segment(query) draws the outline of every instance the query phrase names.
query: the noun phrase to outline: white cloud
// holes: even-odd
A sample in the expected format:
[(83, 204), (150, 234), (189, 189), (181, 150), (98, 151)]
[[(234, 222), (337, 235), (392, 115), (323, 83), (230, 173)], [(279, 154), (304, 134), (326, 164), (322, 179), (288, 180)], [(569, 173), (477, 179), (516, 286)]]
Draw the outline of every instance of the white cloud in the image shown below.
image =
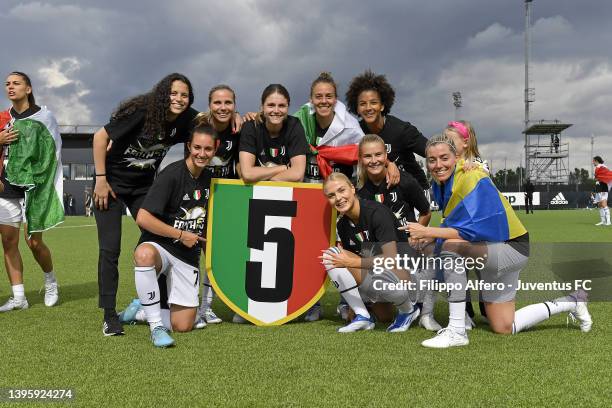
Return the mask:
[(540, 18), (533, 25), (533, 33), (534, 37), (542, 39), (554, 39), (558, 40), (562, 37), (568, 36), (574, 33), (574, 30), (570, 22), (562, 16), (556, 15), (556, 16)]
[(92, 113), (90, 108), (84, 103), (83, 98), (91, 92), (81, 80), (75, 78), (83, 66), (88, 64), (80, 61), (75, 57), (70, 57), (50, 61), (45, 65), (38, 69), (38, 77), (42, 83), (36, 89), (36, 94), (43, 96), (38, 100), (43, 100), (54, 112), (60, 124), (80, 125), (90, 125), (92, 120)]
[(475, 49), (482, 48), (497, 44), (511, 37), (513, 33), (511, 29), (502, 25), (496, 21), (484, 30), (476, 34), (467, 40), (467, 49)]

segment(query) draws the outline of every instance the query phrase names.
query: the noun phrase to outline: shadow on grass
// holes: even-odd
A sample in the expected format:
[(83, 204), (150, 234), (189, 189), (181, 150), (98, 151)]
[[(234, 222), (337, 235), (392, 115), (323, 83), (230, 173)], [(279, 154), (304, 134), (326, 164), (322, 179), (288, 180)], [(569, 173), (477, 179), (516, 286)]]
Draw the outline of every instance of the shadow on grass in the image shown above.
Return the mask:
[[(62, 285), (60, 281), (59, 286), (59, 304), (65, 304), (85, 299), (97, 298), (98, 294), (98, 286), (97, 282), (89, 282), (74, 284)], [(44, 287), (37, 290), (35, 289), (26, 291), (26, 296), (30, 305), (44, 304)]]

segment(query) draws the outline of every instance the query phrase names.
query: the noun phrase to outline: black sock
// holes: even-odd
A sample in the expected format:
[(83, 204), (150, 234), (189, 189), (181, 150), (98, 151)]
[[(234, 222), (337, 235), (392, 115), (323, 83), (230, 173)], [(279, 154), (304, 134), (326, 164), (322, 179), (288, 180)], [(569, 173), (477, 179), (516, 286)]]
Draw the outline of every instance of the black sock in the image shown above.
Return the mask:
[(480, 312), (483, 317), (487, 317), (486, 311), (485, 304), (484, 302), (479, 302), (479, 306)]
[(471, 302), (466, 302), (466, 311), (468, 315), (472, 318), (473, 318), (475, 314), (474, 311), (473, 307)]
[(117, 316), (116, 309), (114, 308), (104, 308), (104, 319), (106, 319)]

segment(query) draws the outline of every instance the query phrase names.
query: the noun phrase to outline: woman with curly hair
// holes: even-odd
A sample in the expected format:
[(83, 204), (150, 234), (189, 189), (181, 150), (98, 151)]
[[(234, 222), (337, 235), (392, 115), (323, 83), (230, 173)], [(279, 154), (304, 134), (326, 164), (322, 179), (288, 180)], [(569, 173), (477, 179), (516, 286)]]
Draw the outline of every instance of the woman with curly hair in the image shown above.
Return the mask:
[(391, 184), (397, 184), (399, 177), (398, 169), (405, 171), (413, 175), (424, 190), (429, 188), (425, 174), (414, 157), (415, 153), (425, 158), (425, 147), (427, 140), (416, 127), (409, 123), (405, 122), (390, 114), (395, 98), (395, 92), (384, 75), (377, 75), (368, 69), (363, 74), (359, 75), (352, 80), (346, 93), (346, 99), (349, 111), (361, 117), (361, 127), (365, 134), (376, 134), (384, 140), (386, 146), (389, 163), (388, 167), (392, 177)]
[(182, 74), (174, 73), (163, 78), (150, 92), (133, 97), (121, 103), (111, 117), (110, 122), (95, 133), (93, 143), (93, 152), (96, 175), (93, 195), (95, 208), (94, 213), (98, 230), (99, 250), (98, 275), (99, 293), (99, 307), (104, 309), (103, 335), (108, 336), (124, 334), (123, 328), (115, 310), (119, 274), (118, 265), (121, 243), (121, 222), (124, 205), (128, 208), (132, 216), (136, 217), (144, 199), (153, 182), (157, 168), (172, 145), (188, 141), (193, 119), (199, 113), (191, 107), (194, 100), (193, 90), (189, 79)]

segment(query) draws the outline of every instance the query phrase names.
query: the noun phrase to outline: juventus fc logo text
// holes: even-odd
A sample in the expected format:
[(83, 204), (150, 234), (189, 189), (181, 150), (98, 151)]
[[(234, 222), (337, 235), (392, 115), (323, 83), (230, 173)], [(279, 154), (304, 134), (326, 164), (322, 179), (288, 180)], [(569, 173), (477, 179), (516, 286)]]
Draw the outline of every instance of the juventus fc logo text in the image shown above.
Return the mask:
[(156, 292), (154, 291), (150, 292), (147, 293), (148, 297), (148, 300), (153, 300), (155, 298)]

